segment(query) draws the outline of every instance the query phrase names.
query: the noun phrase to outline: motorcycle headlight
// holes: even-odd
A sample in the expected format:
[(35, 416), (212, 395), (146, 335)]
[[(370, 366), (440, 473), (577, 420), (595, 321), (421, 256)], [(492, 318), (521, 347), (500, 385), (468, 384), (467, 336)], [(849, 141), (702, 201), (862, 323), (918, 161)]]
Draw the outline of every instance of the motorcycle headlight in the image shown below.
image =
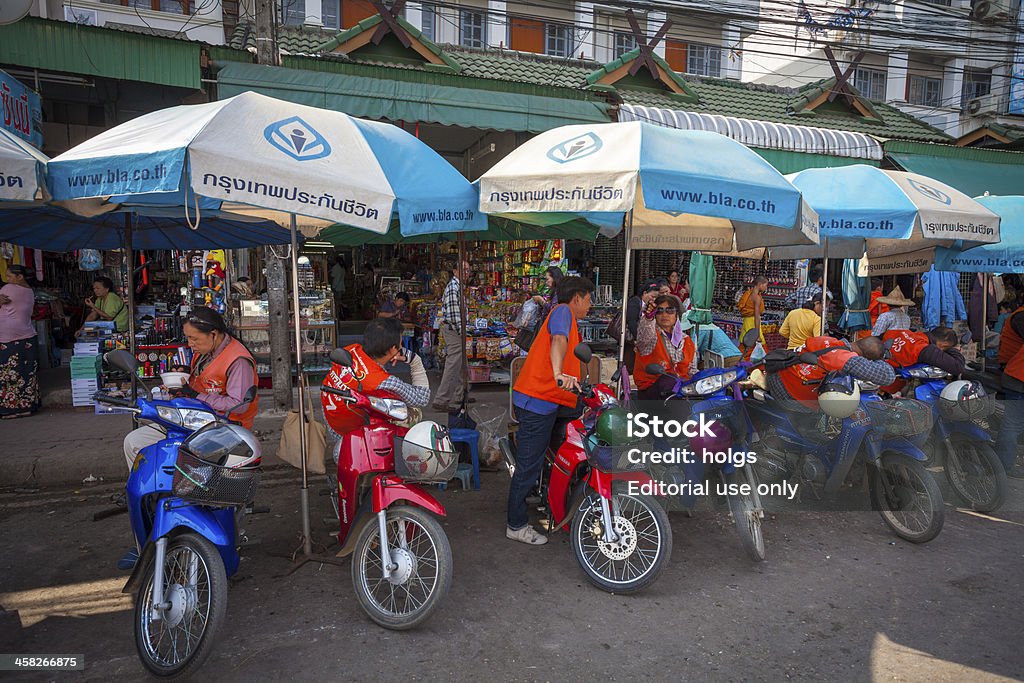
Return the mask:
[(921, 367), (911, 368), (907, 370), (908, 374), (912, 377), (920, 379), (942, 379), (948, 377), (948, 373), (940, 368), (933, 366), (923, 366)]
[(737, 379), (738, 375), (738, 370), (731, 370), (726, 372), (701, 379), (684, 387), (684, 392), (689, 395), (708, 395), (720, 391)]
[(160, 418), (186, 429), (194, 431), (217, 420), (211, 412), (193, 409), (180, 409), (169, 406), (157, 406), (157, 413)]
[(377, 411), (399, 421), (408, 419), (408, 408), (406, 404), (400, 400), (375, 397), (368, 397), (371, 406)]

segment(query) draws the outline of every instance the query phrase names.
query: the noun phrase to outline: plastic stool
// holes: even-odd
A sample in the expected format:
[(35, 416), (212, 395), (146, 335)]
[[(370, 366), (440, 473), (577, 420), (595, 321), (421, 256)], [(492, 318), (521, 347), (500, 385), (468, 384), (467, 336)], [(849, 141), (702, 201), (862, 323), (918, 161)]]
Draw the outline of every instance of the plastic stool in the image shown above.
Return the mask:
[[(451, 479), (458, 479), (462, 486), (462, 490), (469, 490), (473, 469), (471, 464), (460, 463), (457, 467), (457, 470)], [(438, 484), (439, 490), (446, 490), (448, 482), (443, 482)]]
[[(472, 477), (473, 489), (478, 490), (481, 488), (480, 481), (479, 446), (480, 432), (474, 429), (448, 429), (453, 443), (466, 443), (470, 449), (471, 459)], [(458, 468), (461, 469), (462, 465)]]

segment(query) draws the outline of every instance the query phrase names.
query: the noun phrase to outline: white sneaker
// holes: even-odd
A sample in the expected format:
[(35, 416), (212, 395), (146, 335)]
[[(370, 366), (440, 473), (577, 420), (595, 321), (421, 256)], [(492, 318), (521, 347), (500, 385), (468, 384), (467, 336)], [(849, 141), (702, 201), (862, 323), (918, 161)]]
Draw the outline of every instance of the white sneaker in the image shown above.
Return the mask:
[(528, 525), (516, 530), (506, 527), (506, 538), (531, 545), (542, 545), (547, 543), (548, 538), (534, 529), (532, 526)]

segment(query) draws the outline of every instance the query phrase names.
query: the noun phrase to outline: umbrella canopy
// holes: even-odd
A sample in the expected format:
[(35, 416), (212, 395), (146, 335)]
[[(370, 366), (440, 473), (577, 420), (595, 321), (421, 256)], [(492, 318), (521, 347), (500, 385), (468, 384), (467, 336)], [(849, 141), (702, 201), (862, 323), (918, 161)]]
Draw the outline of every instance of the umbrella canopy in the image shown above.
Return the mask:
[[(543, 227), (525, 223), (498, 216), (487, 216), (487, 231), (459, 233), (467, 240), (490, 241), (503, 241), (549, 239), (567, 239), (594, 242), (599, 232), (599, 228), (582, 219), (570, 220), (564, 223)], [(350, 226), (336, 225), (325, 228), (318, 235), (318, 239), (331, 243), (335, 246), (359, 246), (371, 244), (423, 244), (453, 239), (455, 235), (422, 235), (406, 237), (401, 234), (397, 219), (393, 220), (388, 232), (383, 234), (372, 234)]]
[(290, 240), (289, 231), (270, 221), (244, 221), (217, 216), (204, 219), (200, 230), (191, 230), (181, 218), (150, 216), (114, 212), (91, 218), (76, 215), (57, 207), (41, 205), (33, 208), (0, 209), (0, 240), (27, 247), (59, 252), (88, 248), (105, 250), (122, 248), (125, 244), (126, 217), (132, 229), (132, 248), (145, 250), (246, 248), (269, 244), (287, 244)]
[(716, 281), (716, 273), (712, 256), (697, 252), (691, 255), (689, 266), (689, 275), (691, 306), (692, 306), (689, 316), (690, 321), (696, 324), (710, 324), (712, 320), (711, 310), (713, 293)]
[[(966, 248), (977, 244), (998, 242), (1000, 238), (999, 216), (961, 192), (936, 180), (915, 174), (859, 164), (841, 167), (808, 169), (787, 176), (818, 214), (821, 239), (827, 240), (829, 257), (860, 258), (866, 252), (871, 262), (887, 274), (927, 271), (934, 246), (950, 246), (954, 241), (963, 240)], [(811, 248), (776, 249), (773, 253), (778, 258), (822, 256)], [(923, 251), (926, 262), (908, 265), (905, 256)], [(892, 262), (889, 267), (883, 267), (887, 256)]]
[(47, 157), (23, 140), (0, 129), (0, 201), (32, 201), (37, 198), (41, 185), (42, 172), (47, 162)]
[(850, 332), (871, 329), (871, 321), (869, 311), (871, 291), (869, 278), (858, 276), (859, 264), (858, 260), (846, 259), (843, 264), (842, 277), (842, 292), (845, 308), (838, 326)]
[(945, 271), (994, 273), (1024, 273), (1024, 196), (983, 196), (975, 200), (1001, 217), (1001, 242), (976, 247), (962, 252), (955, 249), (940, 248), (936, 250), (935, 264), (937, 269)]
[(424, 143), (394, 125), (353, 118), (345, 114), (287, 102), (248, 92), (232, 98), (207, 104), (179, 106), (144, 115), (106, 131), (51, 160), (47, 169), (49, 190), (57, 200), (91, 197), (117, 197), (123, 201), (142, 195), (141, 201), (154, 201), (191, 208), (189, 189), (199, 198), (239, 203), (336, 222), (382, 233), (387, 231), (393, 215), (397, 215), (404, 235), (485, 229), (472, 186), (457, 170)]
[(807, 214), (798, 191), (765, 160), (740, 143), (716, 133), (673, 129), (637, 121), (620, 123), (563, 126), (541, 134), (517, 148), (480, 177), (480, 209), (489, 214), (534, 214), (540, 223), (546, 214), (556, 213), (594, 216), (598, 224), (618, 223), (627, 212), (632, 212), (632, 248), (725, 251), (774, 245), (817, 242), (813, 220), (803, 220)]

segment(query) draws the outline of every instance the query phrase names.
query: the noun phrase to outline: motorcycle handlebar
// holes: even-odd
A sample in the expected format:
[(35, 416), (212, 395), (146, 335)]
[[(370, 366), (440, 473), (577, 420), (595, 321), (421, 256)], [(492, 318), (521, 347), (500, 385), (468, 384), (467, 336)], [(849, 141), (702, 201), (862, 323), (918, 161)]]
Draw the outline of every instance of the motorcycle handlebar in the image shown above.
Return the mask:
[(137, 408), (136, 403), (128, 399), (124, 399), (108, 395), (101, 392), (96, 392), (93, 397), (96, 402), (128, 408)]
[[(592, 386), (584, 382), (580, 382), (578, 387), (570, 390), (570, 392), (590, 399), (594, 394)], [(557, 386), (562, 387), (563, 385), (562, 380), (556, 380)]]
[(321, 386), (321, 390), (322, 392), (338, 396), (348, 401), (353, 401), (355, 400), (350, 391), (346, 390), (337, 389), (332, 387), (327, 387)]

